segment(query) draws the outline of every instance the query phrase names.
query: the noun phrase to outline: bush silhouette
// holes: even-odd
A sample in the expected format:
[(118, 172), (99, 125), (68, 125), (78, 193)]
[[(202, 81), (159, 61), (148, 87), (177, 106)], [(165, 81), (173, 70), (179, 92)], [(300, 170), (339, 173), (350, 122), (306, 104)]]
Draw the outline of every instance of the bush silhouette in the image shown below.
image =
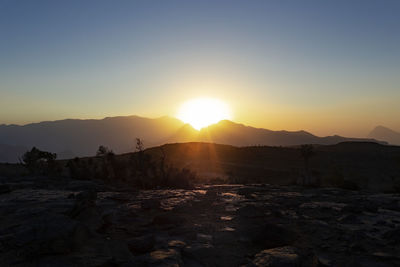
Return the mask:
[(96, 156), (101, 157), (107, 156), (109, 154), (114, 154), (114, 152), (110, 149), (105, 146), (101, 145), (98, 149), (96, 153)]
[(31, 174), (38, 173), (45, 174), (51, 172), (56, 172), (58, 168), (56, 162), (57, 154), (39, 150), (35, 147), (34, 146), (31, 150), (24, 153), (22, 157), (22, 161), (24, 165), (29, 171)]

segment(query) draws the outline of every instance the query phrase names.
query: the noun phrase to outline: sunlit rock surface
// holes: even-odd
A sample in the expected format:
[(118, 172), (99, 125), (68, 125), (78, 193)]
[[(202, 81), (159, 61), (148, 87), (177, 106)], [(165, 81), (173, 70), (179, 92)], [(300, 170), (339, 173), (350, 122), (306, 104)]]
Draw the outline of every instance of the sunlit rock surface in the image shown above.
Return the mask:
[(265, 185), (243, 186), (224, 185), (220, 186), (200, 186), (194, 190), (149, 190), (137, 191), (126, 188), (115, 188), (92, 181), (25, 177), (0, 180), (0, 266), (400, 266), (400, 195), (374, 194), (330, 188), (308, 188)]

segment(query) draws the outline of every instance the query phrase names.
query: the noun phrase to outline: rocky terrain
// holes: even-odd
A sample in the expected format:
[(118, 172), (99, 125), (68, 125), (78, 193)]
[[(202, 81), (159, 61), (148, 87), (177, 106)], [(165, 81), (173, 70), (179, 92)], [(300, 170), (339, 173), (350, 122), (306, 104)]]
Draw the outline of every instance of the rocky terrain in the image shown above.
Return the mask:
[(199, 186), (192, 190), (149, 190), (137, 191), (122, 187), (111, 187), (98, 182), (56, 178), (28, 177), (0, 179), (0, 266), (210, 266), (400, 266), (400, 195), (381, 194), (330, 188), (306, 188), (291, 186), (258, 185), (246, 186), (237, 185)]

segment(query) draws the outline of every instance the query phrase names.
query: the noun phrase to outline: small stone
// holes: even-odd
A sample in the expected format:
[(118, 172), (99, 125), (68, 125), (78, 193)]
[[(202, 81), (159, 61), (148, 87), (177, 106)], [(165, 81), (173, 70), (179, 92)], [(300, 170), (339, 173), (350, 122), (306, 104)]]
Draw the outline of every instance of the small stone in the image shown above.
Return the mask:
[(197, 236), (196, 235), (198, 241), (201, 242), (207, 243), (208, 242), (212, 242), (213, 237), (210, 235), (198, 233)]
[(149, 266), (162, 266), (177, 267), (182, 266), (182, 262), (180, 256), (180, 254), (174, 249), (167, 249), (165, 250), (157, 250), (150, 253), (150, 261), (151, 265)]
[(221, 216), (220, 219), (224, 221), (231, 221), (233, 218), (233, 216)]
[(286, 247), (282, 247), (265, 250), (262, 251), (256, 255), (253, 261), (254, 266), (272, 267), (296, 267), (300, 266), (300, 258), (297, 253), (295, 248), (288, 246), (284, 246)]
[(168, 242), (168, 246), (171, 247), (181, 248), (186, 246), (186, 243), (184, 241), (180, 240), (172, 240)]

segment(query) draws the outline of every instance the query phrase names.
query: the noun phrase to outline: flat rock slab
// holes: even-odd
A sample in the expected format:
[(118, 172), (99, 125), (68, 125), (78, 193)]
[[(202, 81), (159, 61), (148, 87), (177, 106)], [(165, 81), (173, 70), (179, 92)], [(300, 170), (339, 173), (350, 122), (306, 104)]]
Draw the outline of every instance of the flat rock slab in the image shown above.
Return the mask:
[(400, 226), (399, 195), (385, 194), (373, 194), (366, 192), (327, 188), (305, 188), (293, 186), (250, 185), (246, 186), (238, 185), (201, 186), (192, 190), (147, 190), (123, 192), (93, 181), (82, 181), (68, 180), (56, 181), (49, 186), (50, 180), (31, 179), (22, 177), (17, 185), (5, 180), (0, 187), (0, 266), (303, 266), (354, 266), (360, 263), (364, 266), (400, 266)]

